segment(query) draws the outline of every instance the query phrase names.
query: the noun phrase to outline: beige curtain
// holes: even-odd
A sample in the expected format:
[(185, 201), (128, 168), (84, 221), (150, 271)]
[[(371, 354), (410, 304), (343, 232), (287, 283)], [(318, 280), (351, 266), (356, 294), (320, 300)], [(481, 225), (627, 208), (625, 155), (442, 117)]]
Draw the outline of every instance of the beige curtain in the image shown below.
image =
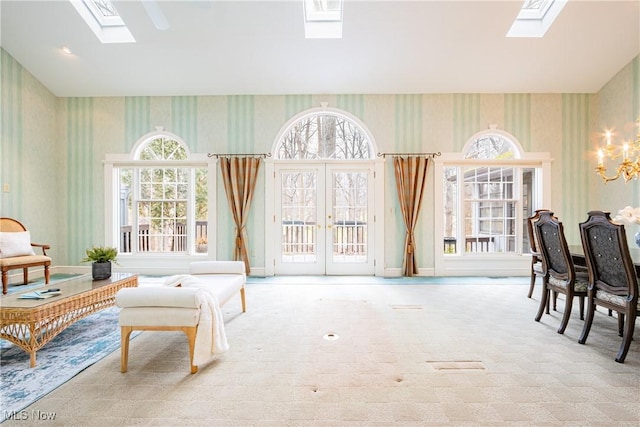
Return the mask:
[(240, 157), (221, 157), (220, 162), (222, 175), (226, 194), (236, 227), (235, 245), (234, 254), (234, 260), (240, 260), (244, 261), (246, 274), (250, 274), (250, 263), (248, 253), (248, 241), (246, 233), (246, 223), (257, 179), (257, 175), (262, 162), (262, 158)]
[(398, 156), (394, 156), (393, 160), (398, 196), (406, 231), (404, 248), (403, 269), (403, 275), (410, 277), (418, 273), (415, 256), (415, 249), (414, 230), (418, 219), (427, 177), (427, 172), (430, 158), (413, 156), (405, 158)]

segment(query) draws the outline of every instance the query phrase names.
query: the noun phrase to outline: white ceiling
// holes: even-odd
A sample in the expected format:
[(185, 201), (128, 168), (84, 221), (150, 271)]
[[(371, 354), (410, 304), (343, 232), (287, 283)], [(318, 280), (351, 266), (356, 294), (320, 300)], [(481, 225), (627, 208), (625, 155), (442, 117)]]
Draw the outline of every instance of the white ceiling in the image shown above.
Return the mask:
[[(302, 0), (268, 1), (231, 1), (227, 0), (173, 1), (161, 0), (159, 4), (170, 24), (169, 30), (159, 31), (153, 26), (140, 0), (113, 1), (136, 40), (134, 44), (101, 44), (67, 0), (29, 1), (1, 0), (1, 46), (57, 96), (138, 96), (258, 94), (286, 94), (491, 93), (595, 93), (640, 52), (640, 0), (570, 0), (544, 38), (523, 39), (505, 37), (523, 2), (519, 0), (483, 1), (432, 0), (394, 1), (345, 0), (343, 39), (304, 39)], [(67, 57), (58, 48), (64, 44), (76, 54)]]

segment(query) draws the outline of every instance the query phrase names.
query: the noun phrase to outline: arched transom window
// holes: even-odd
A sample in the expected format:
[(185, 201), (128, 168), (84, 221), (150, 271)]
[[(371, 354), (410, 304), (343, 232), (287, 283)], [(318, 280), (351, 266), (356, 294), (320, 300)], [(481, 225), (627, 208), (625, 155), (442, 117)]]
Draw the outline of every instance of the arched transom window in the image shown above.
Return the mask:
[(335, 159), (344, 160), (371, 159), (373, 155), (371, 141), (365, 132), (356, 122), (345, 116), (335, 113), (323, 111), (306, 115), (294, 121), (283, 133), (274, 157), (278, 159), (303, 160)]

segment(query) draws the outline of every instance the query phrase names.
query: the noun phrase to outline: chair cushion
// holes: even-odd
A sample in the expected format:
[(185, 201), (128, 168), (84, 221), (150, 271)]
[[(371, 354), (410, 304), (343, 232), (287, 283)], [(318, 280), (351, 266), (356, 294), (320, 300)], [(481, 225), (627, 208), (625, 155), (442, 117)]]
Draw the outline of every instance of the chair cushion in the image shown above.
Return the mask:
[[(574, 292), (587, 292), (588, 284), (588, 277), (581, 274), (576, 274), (576, 278), (574, 282)], [(567, 288), (567, 280), (559, 279), (553, 276), (549, 276), (549, 283), (558, 287), (565, 289)]]
[[(600, 289), (596, 289), (595, 298), (612, 303), (621, 306), (625, 306), (626, 304), (627, 296), (622, 296), (609, 293)], [(637, 307), (640, 312), (640, 298)]]
[(200, 290), (196, 288), (168, 287), (134, 287), (120, 289), (116, 294), (116, 305), (122, 308), (137, 307), (158, 307), (195, 308), (199, 308), (201, 304), (201, 299)]
[(36, 255), (31, 245), (30, 231), (23, 231), (21, 232), (0, 232), (0, 258), (6, 258), (22, 256)]
[(30, 256), (19, 256), (7, 258), (0, 258), (0, 267), (4, 268), (9, 267), (38, 266), (37, 265), (51, 264), (51, 258), (47, 256), (41, 255), (32, 255)]
[(539, 274), (543, 274), (543, 268), (542, 263), (541, 261), (537, 261), (532, 265), (532, 269), (534, 273)]

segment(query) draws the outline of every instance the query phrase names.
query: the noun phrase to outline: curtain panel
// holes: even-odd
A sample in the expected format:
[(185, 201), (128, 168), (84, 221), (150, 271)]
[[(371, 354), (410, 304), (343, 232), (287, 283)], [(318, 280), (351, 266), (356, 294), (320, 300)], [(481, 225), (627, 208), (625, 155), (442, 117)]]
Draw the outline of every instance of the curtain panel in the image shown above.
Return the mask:
[(246, 230), (246, 222), (248, 218), (249, 212), (262, 159), (249, 157), (220, 157), (220, 163), (224, 186), (227, 198), (236, 227), (235, 244), (233, 259), (244, 261), (246, 274), (250, 274), (250, 262), (248, 254), (248, 240)]
[(404, 246), (403, 269), (403, 275), (410, 277), (418, 273), (415, 254), (415, 242), (414, 231), (418, 220), (426, 184), (428, 165), (429, 167), (429, 157), (424, 157), (412, 156), (404, 158), (399, 156), (393, 156), (393, 162), (396, 180), (396, 184), (399, 202), (406, 230)]

